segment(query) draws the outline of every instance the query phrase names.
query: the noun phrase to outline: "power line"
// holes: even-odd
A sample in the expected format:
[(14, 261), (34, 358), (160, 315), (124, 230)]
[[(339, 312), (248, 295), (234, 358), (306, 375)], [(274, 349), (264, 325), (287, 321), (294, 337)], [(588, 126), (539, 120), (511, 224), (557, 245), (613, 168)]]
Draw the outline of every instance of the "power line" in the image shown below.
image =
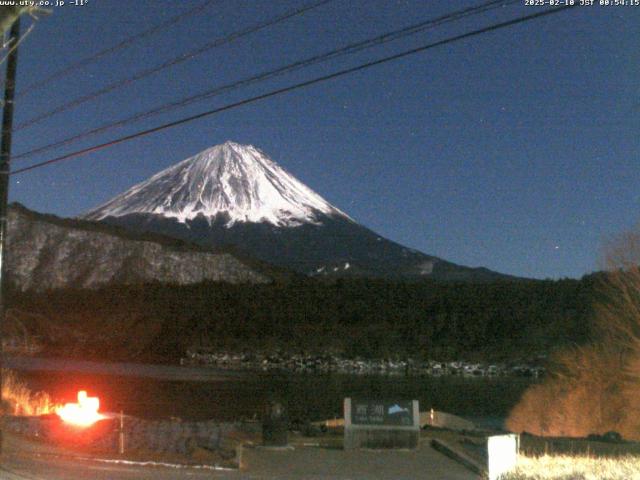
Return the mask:
[(69, 75), (75, 71), (83, 68), (103, 57), (127, 48), (137, 42), (151, 36), (168, 28), (191, 16), (200, 13), (213, 4), (221, 0), (206, 0), (205, 2), (146, 30), (135, 35), (131, 36), (112, 46), (77, 61), (66, 67), (51, 74), (43, 79), (38, 80), (28, 85), (15, 96), (22, 97), (47, 85), (54, 81)]
[(41, 122), (55, 115), (90, 101), (166, 69), (192, 59), (196, 56), (218, 47), (286, 20), (322, 6), (335, 0), (320, 0), (303, 7), (288, 11), (284, 14), (269, 20), (254, 25), (208, 43), (202, 46), (173, 58), (159, 65), (141, 71), (129, 77), (117, 81), (89, 94), (79, 97), (32, 118), (16, 126), (14, 131), (18, 131)]
[(275, 90), (181, 119), (125, 136), (100, 144), (31, 165), (11, 172), (11, 176), (48, 165), (102, 150), (109, 147), (184, 124), (225, 111), (306, 87), (363, 70), (403, 58), (437, 47), (504, 28), (564, 11), (574, 7), (577, 5), (567, 5), (520, 17), (452, 37), (395, 54), (319, 77)]
[(243, 87), (257, 83), (342, 56), (354, 53), (424, 31), (431, 28), (507, 5), (517, 3), (521, 0), (494, 0), (483, 4), (446, 14), (442, 16), (417, 23), (401, 29), (385, 33), (376, 37), (353, 43), (346, 46), (300, 60), (288, 65), (256, 75), (169, 103), (164, 104), (154, 108), (114, 122), (100, 126), (14, 156), (14, 160), (29, 157), (59, 147), (70, 144), (91, 136), (144, 119), (194, 103)]

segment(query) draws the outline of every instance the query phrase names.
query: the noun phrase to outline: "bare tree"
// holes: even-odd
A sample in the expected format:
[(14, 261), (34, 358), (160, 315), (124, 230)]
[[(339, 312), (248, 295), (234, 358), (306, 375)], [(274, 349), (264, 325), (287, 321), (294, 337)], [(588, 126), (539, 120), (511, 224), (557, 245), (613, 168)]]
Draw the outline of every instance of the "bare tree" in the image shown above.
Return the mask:
[(591, 343), (568, 349), (556, 355), (550, 369), (551, 374), (544, 382), (529, 389), (511, 413), (507, 423), (508, 427), (515, 431), (527, 431), (542, 435), (554, 435), (585, 436), (592, 433), (604, 433), (608, 431), (617, 431), (627, 438), (640, 440), (640, 230), (634, 230), (611, 239), (605, 244), (603, 259), (606, 269), (599, 277), (593, 308), (593, 318), (591, 324)]

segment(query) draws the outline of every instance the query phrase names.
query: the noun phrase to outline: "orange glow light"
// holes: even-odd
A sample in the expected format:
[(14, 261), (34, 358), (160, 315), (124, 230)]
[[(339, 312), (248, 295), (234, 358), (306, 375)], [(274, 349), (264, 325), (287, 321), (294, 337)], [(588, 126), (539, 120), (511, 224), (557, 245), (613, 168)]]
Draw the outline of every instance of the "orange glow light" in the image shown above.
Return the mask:
[(57, 415), (65, 422), (76, 426), (85, 427), (90, 426), (97, 421), (105, 418), (102, 414), (98, 413), (99, 405), (99, 399), (96, 397), (87, 397), (86, 391), (78, 391), (78, 403), (68, 403), (56, 410)]

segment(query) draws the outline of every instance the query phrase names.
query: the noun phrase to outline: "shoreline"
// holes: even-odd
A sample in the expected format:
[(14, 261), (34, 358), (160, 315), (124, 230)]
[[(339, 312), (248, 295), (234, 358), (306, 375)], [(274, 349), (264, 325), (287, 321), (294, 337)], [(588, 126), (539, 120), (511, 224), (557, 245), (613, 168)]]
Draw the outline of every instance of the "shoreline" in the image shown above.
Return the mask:
[(410, 359), (406, 360), (346, 358), (336, 355), (289, 354), (279, 353), (264, 354), (254, 353), (242, 353), (187, 351), (186, 356), (180, 359), (180, 365), (193, 367), (197, 366), (212, 367), (223, 370), (263, 371), (277, 371), (293, 373), (334, 373), (358, 375), (404, 375), (437, 377), (441, 376), (492, 377), (542, 378), (547, 370), (541, 365), (527, 362), (497, 363), (454, 361), (445, 362), (436, 360), (418, 361)]

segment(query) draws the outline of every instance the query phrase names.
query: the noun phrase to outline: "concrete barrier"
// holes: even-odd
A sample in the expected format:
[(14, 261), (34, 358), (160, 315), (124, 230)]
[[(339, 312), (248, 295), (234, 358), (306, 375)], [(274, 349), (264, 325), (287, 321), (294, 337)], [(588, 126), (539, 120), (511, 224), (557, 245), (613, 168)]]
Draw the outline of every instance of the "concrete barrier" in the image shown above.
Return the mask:
[(431, 446), (436, 450), (463, 465), (473, 472), (480, 475), (486, 475), (486, 469), (484, 465), (467, 454), (460, 448), (455, 446), (448, 442), (438, 439), (431, 439)]
[(420, 423), (421, 427), (430, 426), (434, 427), (460, 431), (465, 430), (469, 431), (477, 429), (474, 423), (458, 416), (443, 412), (431, 409), (430, 411), (420, 412)]

